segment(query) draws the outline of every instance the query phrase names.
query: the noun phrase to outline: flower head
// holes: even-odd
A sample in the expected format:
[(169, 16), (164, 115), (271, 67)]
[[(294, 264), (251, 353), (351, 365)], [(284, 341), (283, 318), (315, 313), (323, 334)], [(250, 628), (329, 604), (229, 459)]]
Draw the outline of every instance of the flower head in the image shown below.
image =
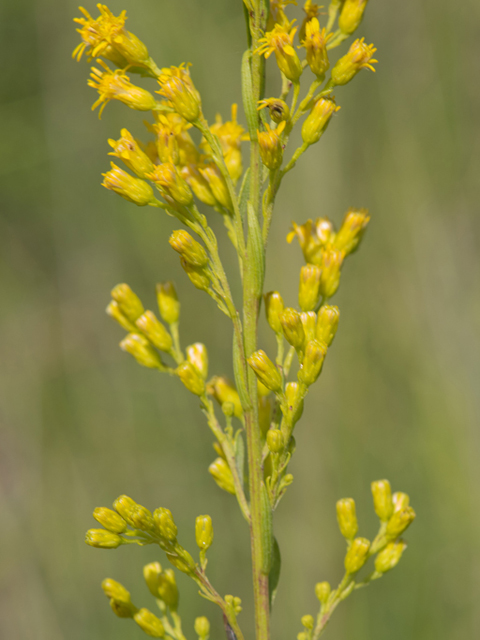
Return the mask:
[(129, 174), (121, 169), (112, 162), (111, 165), (112, 169), (103, 175), (104, 179), (101, 185), (117, 193), (126, 199), (140, 206), (145, 206), (155, 201), (154, 193), (150, 185), (143, 180), (133, 177)]
[(293, 46), (293, 39), (297, 28), (291, 28), (293, 22), (286, 25), (275, 24), (272, 30), (266, 32), (264, 37), (259, 40), (260, 46), (254, 53), (265, 55), (266, 59), (274, 52), (279, 69), (286, 77), (293, 82), (297, 82), (303, 71), (301, 63)]
[(285, 13), (285, 7), (292, 4), (297, 5), (297, 0), (270, 0), (270, 8), (269, 19), (267, 25), (267, 29), (269, 30), (274, 28), (275, 24), (279, 24), (283, 26), (290, 24)]
[(161, 74), (158, 80), (161, 88), (157, 93), (163, 96), (169, 100), (176, 111), (189, 122), (193, 122), (198, 118), (200, 111), (200, 97), (192, 82), (188, 69), (188, 65), (183, 64), (178, 67), (171, 67), (162, 69)]
[(324, 132), (331, 118), (341, 107), (336, 105), (333, 95), (332, 97), (321, 97), (315, 102), (311, 112), (305, 120), (302, 126), (302, 138), (305, 143), (309, 145), (316, 143)]
[(270, 98), (268, 99), (264, 99), (258, 102), (257, 110), (260, 110), (266, 107), (269, 109), (271, 119), (275, 122), (279, 123), (283, 121), (288, 121), (290, 118), (290, 110), (286, 102), (280, 99), (276, 98)]
[(302, 225), (297, 225), (294, 221), (292, 231), (288, 234), (287, 240), (290, 244), (295, 237), (297, 237), (306, 262), (320, 266), (322, 265), (322, 254), (324, 249), (330, 245), (334, 236), (333, 225), (327, 218), (318, 218), (315, 222), (310, 219)]
[(318, 4), (314, 3), (310, 0), (306, 0), (304, 5), (303, 10), (306, 14), (299, 31), (299, 39), (301, 43), (304, 40), (306, 35), (306, 27), (309, 22), (314, 18), (318, 18), (321, 8)]
[(346, 55), (339, 59), (332, 70), (332, 80), (335, 85), (343, 85), (347, 83), (363, 68), (367, 68), (375, 72), (373, 64), (379, 62), (372, 57), (376, 50), (373, 44), (366, 45), (363, 38), (354, 41)]
[(280, 136), (286, 125), (285, 121), (283, 121), (275, 129), (271, 129), (267, 122), (265, 126), (267, 131), (258, 131), (258, 139), (262, 161), (270, 170), (274, 170), (280, 167), (283, 159), (283, 144)]
[[(216, 135), (220, 142), (226, 166), (235, 184), (242, 174), (243, 170), (242, 163), (241, 146), (241, 142), (248, 139), (249, 137), (244, 128), (237, 121), (237, 113), (238, 109), (237, 104), (233, 104), (231, 108), (231, 120), (224, 122), (218, 113), (216, 117), (216, 121), (210, 128), (212, 132)], [(211, 156), (211, 150), (206, 140), (203, 140), (201, 145), (207, 154)]]
[(106, 105), (110, 100), (115, 99), (121, 101), (130, 108), (143, 111), (147, 111), (155, 109), (157, 103), (154, 97), (147, 91), (130, 83), (128, 76), (121, 70), (112, 71), (101, 59), (97, 62), (103, 67), (104, 71), (93, 67), (90, 79), (88, 81), (88, 85), (97, 90), (100, 96), (92, 107), (92, 110), (101, 104), (102, 105), (99, 112), (100, 117)]
[(130, 132), (125, 128), (121, 130), (121, 138), (118, 140), (109, 139), (108, 142), (114, 151), (109, 153), (109, 155), (115, 156), (121, 159), (125, 165), (140, 177), (145, 178), (147, 173), (151, 173), (154, 169), (154, 165), (146, 153), (141, 148)]
[(156, 123), (150, 126), (156, 135), (156, 143), (158, 155), (161, 162), (170, 162), (181, 165), (198, 162), (199, 157), (199, 153), (192, 139), (186, 131), (193, 126), (177, 113), (173, 112), (159, 115)]
[(326, 45), (333, 35), (332, 33), (327, 34), (326, 28), (320, 29), (318, 18), (314, 17), (306, 23), (305, 32), (305, 37), (302, 42), (302, 46), (306, 47), (306, 55), (307, 61), (313, 73), (318, 76), (323, 76), (329, 67), (329, 62)]
[(191, 191), (188, 185), (180, 175), (175, 166), (171, 163), (167, 162), (156, 166), (153, 172), (148, 176), (157, 186), (166, 200), (171, 203), (177, 203), (183, 206), (188, 206), (192, 204), (193, 198)]
[(358, 27), (362, 19), (368, 0), (346, 0), (343, 6), (338, 22), (339, 27), (342, 32), (347, 35), (351, 35)]

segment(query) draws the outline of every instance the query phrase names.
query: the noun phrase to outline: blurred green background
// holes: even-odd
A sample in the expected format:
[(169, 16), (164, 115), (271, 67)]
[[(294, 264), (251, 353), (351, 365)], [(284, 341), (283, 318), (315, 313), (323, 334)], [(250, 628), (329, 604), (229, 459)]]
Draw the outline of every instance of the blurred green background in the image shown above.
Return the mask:
[[(397, 570), (345, 602), (337, 611), (326, 636), (332, 640), (466, 640), (480, 637), (480, 467), (479, 463), (480, 301), (479, 295), (480, 105), (480, 4), (475, 0), (371, 1), (361, 32), (378, 47), (378, 73), (364, 73), (336, 94), (342, 108), (319, 146), (310, 150), (286, 181), (275, 215), (267, 267), (267, 289), (280, 288), (288, 304), (295, 304), (301, 256), (298, 246), (284, 242), (291, 222), (326, 214), (338, 223), (349, 206), (367, 206), (372, 212), (371, 225), (360, 252), (347, 263), (337, 301), (342, 311), (341, 327), (320, 383), (310, 395), (297, 436), (298, 451), (291, 466), (295, 481), (277, 511), (275, 528), (284, 557), (274, 620), (274, 638), (296, 638), (301, 615), (317, 611), (313, 585), (324, 578), (335, 583), (341, 575), (344, 548), (335, 520), (335, 500), (346, 495), (356, 498), (362, 535), (374, 535), (375, 523), (369, 489), (370, 481), (387, 476), (396, 490), (408, 491), (419, 517), (408, 533), (409, 549)], [(9, 640), (141, 639), (142, 633), (134, 624), (114, 618), (98, 585), (106, 575), (124, 582), (140, 606), (154, 606), (140, 575), (143, 563), (163, 557), (153, 548), (123, 548), (108, 552), (89, 548), (83, 543), (84, 531), (95, 524), (90, 512), (125, 492), (150, 508), (171, 507), (184, 542), (194, 550), (193, 518), (200, 513), (211, 513), (216, 530), (208, 568), (218, 591), (242, 596), (245, 610), (239, 621), (252, 639), (248, 533), (233, 499), (216, 488), (206, 469), (213, 459), (212, 438), (195, 401), (177, 382), (142, 368), (117, 348), (124, 332), (103, 314), (113, 285), (126, 280), (152, 308), (156, 281), (175, 279), (183, 303), (182, 342), (205, 341), (211, 353), (211, 373), (230, 373), (230, 326), (208, 297), (191, 287), (166, 239), (178, 224), (157, 210), (136, 208), (100, 186), (100, 174), (109, 166), (107, 138), (117, 138), (122, 125), (140, 134), (142, 117), (117, 103), (108, 105), (101, 121), (90, 110), (96, 94), (86, 84), (89, 64), (72, 62), (71, 53), (78, 41), (71, 18), (79, 14), (75, 2), (55, 0), (1, 0), (0, 11), (1, 82), (0, 87), (1, 294), (0, 317), (0, 637)], [(217, 110), (228, 117), (231, 102), (240, 101), (239, 70), (245, 34), (240, 0), (113, 0), (108, 4), (115, 13), (127, 8), (129, 29), (145, 41), (160, 67), (191, 60), (194, 81), (202, 93), (205, 115), (212, 121)], [(181, 575), (181, 610), (189, 639), (195, 615), (207, 614), (213, 622), (213, 638), (224, 638), (219, 612)], [(268, 348), (273, 343), (262, 318), (260, 345)], [(225, 260), (233, 276), (235, 263), (222, 235)], [(277, 75), (272, 64), (270, 87), (276, 87)], [(93, 1), (85, 6), (96, 15)]]

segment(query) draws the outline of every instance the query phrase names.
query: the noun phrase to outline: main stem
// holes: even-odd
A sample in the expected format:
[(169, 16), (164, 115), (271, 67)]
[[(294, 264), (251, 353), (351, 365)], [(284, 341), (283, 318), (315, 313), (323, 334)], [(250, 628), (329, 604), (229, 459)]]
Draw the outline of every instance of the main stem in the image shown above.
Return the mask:
[[(245, 413), (248, 454), (250, 505), (251, 522), (250, 526), (256, 633), (256, 640), (270, 640), (270, 629), (268, 575), (262, 571), (263, 557), (263, 530), (262, 485), (263, 479), (262, 452), (258, 414), (257, 382), (253, 371), (247, 366), (247, 387), (250, 404)], [(244, 263), (245, 267), (243, 297), (244, 343), (245, 357), (249, 356), (257, 349), (257, 327), (260, 298), (252, 285), (252, 278), (248, 276), (253, 268), (252, 257), (248, 255), (248, 239), (247, 241), (247, 253)], [(258, 219), (260, 212), (261, 165), (258, 141), (256, 135), (251, 135), (250, 156), (250, 182), (249, 203)], [(250, 12), (250, 28), (252, 53), (256, 50), (267, 18), (259, 0), (254, 1), (254, 11)], [(251, 59), (253, 92), (255, 103), (261, 98), (264, 74), (264, 58), (257, 54), (253, 54)]]

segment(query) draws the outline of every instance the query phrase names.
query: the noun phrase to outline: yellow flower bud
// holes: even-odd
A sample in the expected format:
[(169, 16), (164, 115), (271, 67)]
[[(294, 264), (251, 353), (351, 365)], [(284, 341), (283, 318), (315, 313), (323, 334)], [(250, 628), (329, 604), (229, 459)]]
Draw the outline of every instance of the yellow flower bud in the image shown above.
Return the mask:
[(177, 527), (174, 521), (170, 510), (166, 508), (161, 507), (154, 510), (153, 518), (157, 529), (161, 537), (170, 542), (174, 542), (176, 540), (178, 532)]
[(293, 417), (293, 424), (299, 421), (303, 413), (304, 405), (304, 400), (302, 399), (298, 402), (299, 396), (299, 384), (296, 382), (287, 382), (285, 389), (285, 393), (287, 401), (288, 410), (292, 412), (296, 406), (295, 414)]
[(265, 59), (269, 57), (271, 53), (275, 53), (277, 64), (282, 73), (292, 82), (298, 81), (303, 71), (302, 65), (293, 46), (293, 41), (296, 30), (295, 28), (288, 31), (290, 25), (283, 26), (279, 24), (275, 24), (273, 30), (266, 32), (264, 37), (259, 40), (260, 47), (255, 50), (254, 54), (265, 55)]
[(199, 636), (200, 640), (208, 640), (209, 635), (210, 631), (210, 624), (207, 618), (202, 616), (195, 619), (194, 626), (195, 633)]
[(370, 542), (364, 538), (358, 538), (354, 539), (345, 556), (345, 568), (347, 573), (353, 574), (359, 571), (364, 565), (368, 559), (368, 556), (370, 548)]
[(393, 513), (394, 508), (392, 498), (390, 483), (386, 480), (379, 480), (371, 483), (371, 487), (373, 498), (375, 512), (381, 521), (385, 522), (389, 520)]
[(354, 500), (350, 498), (340, 499), (336, 504), (337, 518), (340, 530), (343, 536), (348, 540), (353, 540), (358, 531), (358, 521), (357, 521), (355, 504)]
[(317, 598), (321, 604), (325, 604), (327, 602), (331, 592), (331, 587), (328, 582), (324, 581), (325, 582), (320, 582), (315, 585), (315, 594)]
[(301, 268), (300, 274), (299, 291), (299, 305), (302, 310), (306, 312), (310, 311), (314, 311), (319, 302), (320, 290), (321, 269), (317, 266), (312, 264), (307, 264)]
[(282, 333), (282, 327), (280, 321), (280, 317), (284, 310), (284, 303), (280, 294), (274, 290), (264, 295), (265, 306), (265, 310), (268, 323), (275, 333), (280, 334)]
[(181, 256), (181, 265), (184, 270), (192, 283), (197, 289), (208, 291), (210, 284), (210, 279), (208, 274), (204, 267), (197, 267), (193, 265), (186, 260)]
[(311, 145), (318, 141), (326, 129), (333, 114), (339, 110), (341, 106), (337, 106), (333, 98), (325, 97), (320, 97), (315, 103), (310, 113), (305, 120), (302, 126), (302, 137), (304, 144)]
[(154, 170), (147, 177), (155, 183), (165, 200), (171, 204), (176, 203), (182, 206), (190, 206), (193, 202), (193, 195), (186, 181), (182, 178), (174, 164), (170, 162), (166, 162), (155, 166)]
[(320, 289), (321, 294), (324, 298), (328, 299), (334, 295), (338, 289), (340, 282), (341, 269), (345, 255), (343, 251), (340, 251), (333, 249), (323, 251), (322, 260), (322, 269)]
[(333, 35), (332, 33), (327, 34), (326, 28), (320, 29), (319, 21), (316, 17), (312, 17), (305, 25), (305, 38), (302, 42), (302, 46), (306, 47), (306, 58), (309, 66), (313, 73), (319, 77), (323, 77), (329, 67), (329, 60), (326, 45)]
[(400, 541), (390, 543), (375, 557), (375, 570), (379, 573), (384, 573), (392, 569), (397, 565), (401, 558), (403, 553), (407, 546), (405, 542), (400, 540)]
[(409, 506), (409, 496), (405, 493), (399, 492), (394, 493), (392, 498), (394, 506), (394, 512), (399, 511)]
[(337, 306), (323, 305), (320, 309), (318, 313), (316, 331), (316, 339), (330, 346), (332, 343), (337, 331), (339, 320), (339, 310)]
[(387, 536), (393, 539), (399, 536), (408, 528), (415, 518), (416, 516), (415, 512), (412, 507), (408, 506), (404, 508), (394, 512), (387, 524), (386, 532)]
[(208, 355), (207, 350), (204, 344), (200, 343), (196, 343), (191, 345), (186, 348), (187, 360), (194, 366), (205, 380), (208, 375)]
[(195, 165), (191, 164), (182, 167), (180, 171), (182, 176), (189, 185), (196, 197), (205, 204), (212, 207), (216, 205), (217, 201), (207, 181), (203, 176)]
[(287, 122), (290, 118), (290, 110), (286, 102), (280, 99), (272, 98), (259, 101), (257, 111), (266, 107), (269, 109), (270, 117), (272, 121), (278, 124), (284, 121)]
[(111, 170), (103, 174), (104, 179), (101, 186), (113, 191), (121, 196), (125, 199), (139, 206), (145, 206), (155, 201), (155, 197), (152, 188), (148, 183), (141, 179), (135, 178), (120, 168), (112, 162), (111, 165)]
[(109, 304), (106, 309), (106, 313), (112, 318), (117, 321), (120, 326), (129, 332), (136, 331), (136, 327), (122, 312), (117, 302), (112, 300)]
[(162, 323), (158, 320), (153, 312), (148, 310), (138, 318), (136, 322), (137, 326), (154, 346), (158, 349), (165, 352), (170, 352), (172, 349), (172, 338)]
[(191, 575), (195, 570), (196, 566), (194, 561), (190, 554), (184, 549), (182, 549), (176, 553), (166, 553), (167, 557), (172, 564), (179, 570), (186, 574)]
[(361, 22), (368, 0), (345, 0), (339, 19), (338, 24), (341, 31), (346, 35), (350, 35), (357, 29)]
[(310, 341), (316, 339), (316, 331), (317, 315), (313, 310), (308, 312), (302, 312), (300, 315), (305, 334), (305, 344)]
[(193, 364), (189, 361), (185, 361), (176, 368), (176, 373), (187, 389), (195, 395), (200, 396), (205, 392), (205, 382), (201, 374)]
[(115, 615), (121, 618), (132, 618), (135, 613), (137, 609), (132, 603), (128, 604), (118, 601), (112, 598), (109, 603), (111, 608)]
[(143, 571), (144, 578), (148, 588), (150, 592), (155, 598), (159, 598), (159, 592), (158, 588), (159, 584), (159, 577), (162, 572), (162, 568), (159, 562), (153, 562), (144, 566)]
[(269, 448), (270, 452), (275, 453), (279, 453), (283, 450), (285, 446), (285, 442), (282, 433), (279, 429), (270, 429), (267, 433), (266, 439), (268, 448)]
[(154, 528), (154, 523), (152, 515), (150, 511), (129, 497), (125, 495), (121, 495), (114, 501), (113, 506), (115, 510), (128, 524), (134, 528), (146, 531), (152, 531)]
[(115, 600), (118, 602), (126, 604), (131, 604), (131, 598), (130, 594), (125, 587), (118, 582), (112, 579), (107, 578), (102, 581), (101, 585), (102, 589), (107, 597)]
[(217, 458), (209, 467), (209, 472), (212, 476), (219, 487), (224, 490), (234, 495), (236, 494), (232, 473), (226, 461), (222, 458)]
[(270, 390), (276, 393), (280, 393), (282, 390), (282, 376), (276, 367), (263, 350), (258, 350), (250, 355), (247, 359), (248, 364), (253, 370), (258, 379)]
[(212, 543), (214, 534), (213, 531), (212, 520), (209, 515), (201, 515), (196, 518), (195, 525), (195, 533), (197, 546), (204, 551), (208, 550)]
[(143, 150), (139, 146), (137, 142), (129, 131), (125, 128), (121, 130), (121, 138), (116, 141), (112, 139), (107, 140), (114, 151), (108, 154), (117, 157), (123, 161), (126, 166), (136, 174), (139, 178), (146, 178), (148, 174), (154, 171), (155, 166), (151, 160)]
[(205, 167), (198, 169), (205, 180), (218, 204), (230, 211), (232, 211), (233, 207), (227, 185), (217, 166), (213, 163), (209, 163)]
[(118, 305), (122, 314), (133, 324), (134, 324), (138, 317), (143, 314), (144, 308), (139, 298), (138, 297), (127, 284), (122, 283), (118, 285), (110, 292), (113, 299)]
[(357, 250), (364, 233), (370, 218), (366, 209), (355, 210), (351, 208), (347, 213), (344, 219), (341, 227), (334, 239), (334, 245), (337, 250), (344, 251), (347, 256)]
[(177, 293), (173, 282), (168, 281), (158, 284), (156, 288), (158, 306), (162, 319), (169, 324), (174, 324), (179, 321), (180, 311), (180, 304), (178, 300)]
[(150, 344), (148, 340), (142, 335), (134, 333), (129, 333), (120, 343), (120, 348), (124, 351), (130, 353), (137, 361), (141, 365), (150, 368), (156, 368), (162, 370), (165, 368), (160, 357)]
[(232, 383), (227, 378), (218, 376), (214, 376), (207, 384), (207, 393), (213, 396), (220, 406), (222, 406), (226, 403), (230, 403), (234, 406), (234, 410), (233, 414), (238, 418), (242, 417), (243, 411), (238, 393)]
[(305, 615), (301, 618), (301, 622), (304, 627), (308, 630), (312, 630), (314, 626), (314, 619), (312, 615)]
[(271, 170), (275, 170), (281, 166), (283, 158), (283, 144), (280, 136), (285, 127), (285, 120), (278, 125), (276, 129), (271, 129), (269, 125), (265, 123), (266, 131), (257, 131), (261, 158), (264, 165)]
[(366, 68), (375, 71), (372, 65), (378, 61), (372, 58), (376, 49), (373, 44), (365, 45), (364, 38), (354, 41), (346, 55), (339, 59), (332, 70), (331, 75), (331, 79), (334, 85), (343, 85), (349, 82), (361, 69)]
[(237, 615), (242, 612), (241, 602), (242, 602), (240, 598), (239, 597), (235, 597), (231, 595), (226, 595), (225, 597), (225, 601), (228, 607), (232, 609), (235, 615)]
[(280, 317), (281, 326), (285, 337), (288, 343), (294, 347), (298, 351), (303, 350), (305, 341), (305, 334), (300, 315), (294, 308), (286, 308)]
[(123, 540), (119, 535), (103, 529), (91, 529), (87, 531), (85, 541), (88, 545), (99, 548), (112, 549), (116, 548), (122, 544)]
[(173, 232), (169, 239), (169, 242), (173, 249), (179, 253), (187, 262), (196, 267), (202, 267), (208, 264), (208, 255), (204, 248), (185, 230), (178, 230)]
[(158, 577), (158, 589), (159, 597), (173, 612), (178, 608), (179, 596), (178, 588), (176, 582), (174, 570), (169, 568), (161, 572)]
[(327, 351), (327, 345), (316, 340), (312, 340), (307, 343), (304, 357), (302, 365), (298, 373), (298, 379), (306, 385), (309, 386), (315, 382), (319, 376), (321, 372)]
[(172, 103), (174, 110), (189, 122), (193, 122), (197, 120), (200, 114), (200, 103), (198, 93), (193, 86), (188, 70), (184, 68), (171, 67), (170, 69), (163, 69), (164, 72), (160, 77), (158, 81), (161, 88), (157, 93), (167, 98)]
[(104, 507), (97, 507), (93, 513), (93, 517), (107, 530), (113, 533), (121, 534), (127, 530), (127, 524), (122, 517), (112, 510)]
[(161, 620), (146, 608), (141, 608), (138, 612), (134, 614), (133, 618), (140, 628), (149, 636), (159, 638), (164, 637), (165, 631)]
[(306, 632), (301, 632), (297, 634), (296, 640), (308, 640), (308, 638), (309, 634)]

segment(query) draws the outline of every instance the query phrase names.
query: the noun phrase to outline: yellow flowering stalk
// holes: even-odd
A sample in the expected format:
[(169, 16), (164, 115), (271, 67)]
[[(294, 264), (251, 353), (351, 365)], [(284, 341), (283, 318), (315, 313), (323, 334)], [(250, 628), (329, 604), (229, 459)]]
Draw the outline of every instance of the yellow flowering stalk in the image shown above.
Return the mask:
[[(375, 47), (358, 38), (330, 69), (329, 50), (339, 46), (360, 24), (367, 0), (331, 0), (325, 27), (319, 5), (307, 0), (299, 39), (286, 11), (297, 3), (290, 0), (271, 0), (269, 13), (260, 0), (244, 0), (249, 37), (241, 72), (243, 112), (234, 103), (229, 122), (217, 116), (210, 125), (186, 63), (158, 69), (141, 40), (125, 29), (126, 12), (116, 16), (104, 5), (98, 5), (100, 16), (93, 19), (85, 9), (77, 20), (81, 41), (73, 53), (76, 59), (98, 57), (88, 84), (100, 94), (93, 108), (117, 100), (133, 110), (148, 112), (149, 141), (142, 143), (123, 127), (119, 139), (109, 139), (112, 154), (128, 171), (114, 164), (104, 175), (103, 186), (138, 206), (155, 206), (176, 220), (168, 243), (179, 256), (181, 276), (209, 295), (232, 324), (234, 381), (215, 371), (209, 375), (209, 347), (198, 340), (184, 347), (181, 329), (181, 305), (172, 280), (156, 285), (156, 299), (160, 320), (125, 282), (113, 287), (107, 313), (124, 332), (120, 347), (142, 366), (170, 377), (196, 397), (214, 440), (215, 458), (207, 469), (214, 483), (238, 503), (251, 541), (256, 640), (271, 640), (270, 621), (280, 574), (280, 550), (272, 528), (275, 511), (294, 479), (288, 468), (296, 449), (294, 431), (303, 414), (305, 403), (328, 363), (339, 325), (340, 309), (330, 302), (339, 288), (346, 259), (358, 250), (371, 216), (365, 208), (349, 208), (339, 228), (326, 216), (294, 224), (286, 240), (297, 239), (306, 264), (299, 269), (298, 290), (287, 296), (298, 300), (298, 307), (285, 306), (282, 288), (264, 294), (265, 256), (277, 197), (283, 179), (322, 138), (340, 107), (331, 91), (348, 83), (363, 68), (373, 69)], [(242, 605), (238, 595), (220, 596), (207, 575), (207, 553), (214, 541), (212, 518), (207, 514), (195, 518), (196, 558), (181, 542), (184, 532), (179, 530), (170, 510), (162, 506), (151, 511), (125, 494), (114, 500), (113, 509), (98, 506), (92, 514), (100, 527), (88, 530), (85, 542), (94, 548), (113, 549), (127, 545), (155, 545), (169, 565), (164, 569), (157, 560), (144, 566), (143, 573), (149, 594), (156, 600), (158, 616), (148, 606), (136, 606), (127, 588), (109, 577), (101, 585), (115, 616), (132, 621), (149, 637), (185, 640), (180, 613), (176, 571), (182, 572), (197, 585), (202, 596), (221, 608), (228, 638), (245, 640), (239, 621)], [(353, 497), (337, 502), (337, 521), (345, 543), (344, 576), (335, 589), (324, 579), (313, 588), (320, 605), (318, 615), (303, 614), (298, 640), (318, 640), (338, 605), (354, 591), (384, 576), (399, 564), (407, 545), (402, 537), (416, 516), (405, 492), (392, 493), (387, 479), (372, 482), (373, 506), (379, 520), (379, 530), (373, 541), (358, 535), (361, 523)], [(243, 297), (237, 301), (218, 250), (224, 241), (211, 227), (212, 209), (221, 213), (237, 259)], [(266, 61), (273, 52), (283, 80), (280, 95), (264, 96)], [(261, 348), (263, 326), (258, 332), (262, 297), (265, 303), (266, 325), (275, 335), (276, 355)], [(130, 82), (127, 71), (154, 77), (159, 98)], [(209, 640), (210, 622), (203, 616), (196, 618), (193, 631), (200, 640)], [(249, 144), (250, 166), (243, 170), (242, 142)], [(302, 145), (292, 149), (290, 139), (295, 128)], [(307, 87), (303, 70), (308, 66), (315, 76)], [(161, 195), (161, 201), (154, 197), (154, 187)], [(105, 60), (119, 67), (114, 72)]]

